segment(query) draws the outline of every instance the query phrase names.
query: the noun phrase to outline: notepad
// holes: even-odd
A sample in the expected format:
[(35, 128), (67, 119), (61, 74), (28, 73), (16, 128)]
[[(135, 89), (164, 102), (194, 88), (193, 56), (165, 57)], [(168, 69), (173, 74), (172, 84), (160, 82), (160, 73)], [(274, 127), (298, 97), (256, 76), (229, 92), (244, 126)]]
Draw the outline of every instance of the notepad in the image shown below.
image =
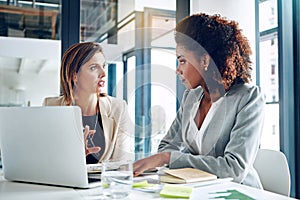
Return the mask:
[(217, 176), (213, 174), (209, 173), (199, 169), (189, 168), (182, 168), (180, 169), (174, 169), (164, 170), (165, 175), (160, 176), (160, 180), (161, 182), (170, 183), (190, 183), (204, 181), (213, 180), (217, 179)]

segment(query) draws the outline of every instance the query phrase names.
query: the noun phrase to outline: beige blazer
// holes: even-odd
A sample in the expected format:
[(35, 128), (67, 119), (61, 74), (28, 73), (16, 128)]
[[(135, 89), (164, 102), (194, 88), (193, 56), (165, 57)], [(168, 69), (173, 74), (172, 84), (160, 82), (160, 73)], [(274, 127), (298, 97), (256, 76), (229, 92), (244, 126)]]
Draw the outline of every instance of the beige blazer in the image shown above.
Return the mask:
[[(130, 120), (127, 109), (127, 105), (125, 101), (109, 96), (105, 97), (100, 97), (99, 104), (99, 108), (101, 115), (102, 121), (105, 140), (105, 150), (99, 162), (103, 160), (134, 160), (134, 149), (133, 145), (134, 137), (133, 125), (134, 123)], [(63, 96), (58, 97), (49, 97), (44, 99), (43, 106), (65, 106), (66, 104)]]

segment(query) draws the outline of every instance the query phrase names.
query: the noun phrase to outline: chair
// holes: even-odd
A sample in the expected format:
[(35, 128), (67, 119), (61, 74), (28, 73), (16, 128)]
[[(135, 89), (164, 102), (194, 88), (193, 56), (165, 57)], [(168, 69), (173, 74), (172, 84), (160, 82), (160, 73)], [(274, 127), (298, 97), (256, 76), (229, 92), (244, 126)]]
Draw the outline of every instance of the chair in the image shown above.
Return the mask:
[(259, 176), (264, 189), (265, 190), (269, 191), (288, 196), (290, 195), (290, 173), (288, 163), (286, 157), (282, 152), (273, 150), (263, 149), (259, 149), (257, 156), (254, 163), (254, 168), (256, 169)]

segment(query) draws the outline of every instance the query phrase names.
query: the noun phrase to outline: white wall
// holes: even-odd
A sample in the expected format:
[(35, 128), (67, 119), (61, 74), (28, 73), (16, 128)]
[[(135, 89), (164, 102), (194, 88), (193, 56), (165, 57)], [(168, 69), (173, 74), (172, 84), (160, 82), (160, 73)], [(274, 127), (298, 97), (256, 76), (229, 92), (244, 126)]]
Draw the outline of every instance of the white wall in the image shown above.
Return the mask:
[[(253, 68), (255, 71), (255, 63), (256, 59), (255, 44), (255, 1), (235, 0), (191, 0), (191, 14), (202, 12), (209, 14), (219, 14), (224, 17), (230, 20), (233, 20), (239, 23), (239, 27), (243, 30), (243, 34), (248, 38), (253, 54), (252, 56)], [(254, 70), (252, 74), (253, 76), (253, 80), (255, 80), (255, 74)]]
[(0, 37), (0, 56), (14, 57), (19, 58), (30, 58), (39, 59), (54, 60), (59, 61), (60, 59), (60, 42), (62, 41), (56, 40), (37, 39), (27, 38), (26, 38), (4, 37)]

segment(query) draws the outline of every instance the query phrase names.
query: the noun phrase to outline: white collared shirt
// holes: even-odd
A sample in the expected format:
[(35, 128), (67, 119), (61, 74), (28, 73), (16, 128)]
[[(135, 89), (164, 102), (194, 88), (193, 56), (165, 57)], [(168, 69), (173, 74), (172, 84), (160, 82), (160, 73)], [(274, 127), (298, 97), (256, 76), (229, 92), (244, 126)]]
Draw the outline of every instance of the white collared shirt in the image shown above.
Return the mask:
[(188, 146), (193, 147), (193, 150), (199, 154), (203, 153), (202, 152), (201, 149), (203, 136), (210, 122), (219, 106), (223, 100), (223, 97), (219, 98), (216, 102), (213, 102), (201, 126), (199, 130), (194, 120), (198, 110), (200, 104), (202, 100), (203, 96), (198, 100), (200, 101), (196, 102), (195, 102), (191, 111), (190, 120), (190, 125), (188, 128), (187, 133), (187, 137), (186, 142), (190, 145)]

